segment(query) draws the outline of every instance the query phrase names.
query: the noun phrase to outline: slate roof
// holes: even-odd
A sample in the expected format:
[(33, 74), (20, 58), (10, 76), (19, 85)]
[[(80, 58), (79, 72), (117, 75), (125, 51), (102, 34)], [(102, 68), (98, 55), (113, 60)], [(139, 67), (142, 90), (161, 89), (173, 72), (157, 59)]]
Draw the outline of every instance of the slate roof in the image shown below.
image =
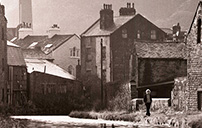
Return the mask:
[(66, 71), (58, 66), (46, 60), (40, 59), (25, 59), (26, 65), (27, 65), (27, 69), (28, 73), (31, 73), (35, 71), (48, 74), (51, 75), (52, 75), (68, 79), (75, 80), (75, 77), (74, 76), (70, 74)]
[(187, 58), (186, 53), (186, 44), (184, 43), (172, 43), (160, 42), (153, 43), (155, 42), (135, 42), (136, 46), (136, 51), (138, 58), (174, 58), (185, 59)]
[(23, 49), (27, 49), (33, 42), (38, 42), (46, 39), (47, 38), (49, 37), (46, 35), (30, 35), (32, 36), (29, 35), (27, 36), (23, 39), (20, 39), (12, 43), (14, 43), (18, 45)]
[(23, 56), (22, 51), (20, 47), (8, 41), (7, 42), (7, 61), (8, 65), (13, 66), (26, 66), (25, 61)]
[(51, 55), (47, 55), (40, 49), (23, 49), (22, 52), (23, 50), (23, 55), (25, 59), (31, 59), (29, 58), (38, 59), (50, 59), (48, 60), (53, 59)]
[(17, 28), (7, 28), (7, 40), (9, 40), (9, 41), (13, 39), (13, 38), (17, 36)]
[[(52, 37), (53, 38), (48, 38), (44, 40), (38, 42), (40, 43), (35, 46), (40, 46), (43, 52), (47, 54), (54, 50), (60, 46), (72, 37), (74, 36), (74, 34), (68, 35), (57, 35), (57, 34)], [(46, 46), (50, 45), (49, 46), (49, 47)]]
[[(102, 35), (104, 36), (109, 35), (119, 28), (127, 22), (136, 16), (136, 15), (132, 16), (118, 16), (114, 17), (114, 25), (108, 29), (106, 30), (100, 29), (100, 20), (98, 20), (88, 29), (81, 35), (84, 36), (97, 36)], [(136, 14), (139, 15), (141, 14)]]
[[(121, 27), (122, 26), (134, 18), (139, 17), (143, 18), (149, 22), (154, 25), (153, 23), (148, 20), (143, 16), (140, 14), (135, 14), (137, 15), (127, 16), (115, 16), (114, 19), (114, 25), (113, 25), (109, 28), (105, 30), (101, 29), (100, 28), (100, 19), (99, 19), (91, 26), (82, 34), (80, 35), (83, 36), (107, 36), (111, 34)], [(165, 33), (166, 34), (164, 31), (159, 28), (159, 30)]]
[[(61, 35), (55, 34), (52, 38), (48, 38), (48, 36), (47, 35), (35, 36), (31, 35), (31, 36), (29, 35), (27, 36), (23, 39), (21, 39), (15, 42), (15, 44), (19, 45), (22, 49), (31, 49), (40, 48), (44, 53), (48, 54), (60, 46), (68, 40), (76, 34), (73, 34)], [(48, 46), (50, 47), (47, 47)]]

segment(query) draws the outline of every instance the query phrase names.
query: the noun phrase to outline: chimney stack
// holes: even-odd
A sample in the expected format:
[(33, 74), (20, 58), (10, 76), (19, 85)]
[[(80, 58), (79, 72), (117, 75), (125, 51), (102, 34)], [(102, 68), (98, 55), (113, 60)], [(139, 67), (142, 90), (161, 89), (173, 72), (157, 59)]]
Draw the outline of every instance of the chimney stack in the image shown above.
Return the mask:
[(59, 34), (60, 32), (60, 27), (56, 24), (54, 24), (49, 28), (48, 33), (48, 38), (52, 38), (55, 34)]
[(114, 23), (113, 16), (112, 4), (103, 4), (103, 8), (100, 12), (100, 29), (107, 29), (111, 27)]
[(123, 7), (119, 9), (120, 15), (121, 16), (126, 16), (135, 15), (136, 13), (135, 6), (134, 8), (134, 3), (130, 4), (132, 3), (127, 3), (127, 7)]

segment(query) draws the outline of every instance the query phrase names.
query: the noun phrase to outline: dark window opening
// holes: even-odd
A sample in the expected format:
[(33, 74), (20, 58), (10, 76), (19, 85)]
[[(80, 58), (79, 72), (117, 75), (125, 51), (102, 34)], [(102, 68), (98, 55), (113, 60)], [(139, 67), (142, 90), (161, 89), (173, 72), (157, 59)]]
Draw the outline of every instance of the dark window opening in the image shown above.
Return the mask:
[(197, 26), (197, 43), (201, 43), (201, 19), (198, 19)]

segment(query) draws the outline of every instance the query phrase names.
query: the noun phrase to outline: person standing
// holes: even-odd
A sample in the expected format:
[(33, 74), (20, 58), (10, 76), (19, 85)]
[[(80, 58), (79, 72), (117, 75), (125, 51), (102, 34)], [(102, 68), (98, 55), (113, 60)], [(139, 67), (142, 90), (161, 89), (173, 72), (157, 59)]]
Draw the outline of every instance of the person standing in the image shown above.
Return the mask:
[(146, 95), (144, 96), (144, 100), (146, 107), (146, 115), (149, 116), (150, 116), (150, 109), (152, 101), (151, 92), (148, 88), (146, 91)]

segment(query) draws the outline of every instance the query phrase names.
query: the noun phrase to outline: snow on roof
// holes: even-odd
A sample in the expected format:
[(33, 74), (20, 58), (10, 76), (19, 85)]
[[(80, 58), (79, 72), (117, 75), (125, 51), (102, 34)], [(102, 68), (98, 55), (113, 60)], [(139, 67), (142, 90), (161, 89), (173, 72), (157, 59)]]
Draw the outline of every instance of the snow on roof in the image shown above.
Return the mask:
[(19, 47), (19, 46), (15, 44), (10, 42), (10, 41), (7, 40), (7, 46)]
[(27, 65), (27, 69), (28, 73), (31, 73), (35, 71), (48, 74), (64, 78), (74, 80), (75, 78), (74, 76), (70, 74), (66, 71), (58, 66), (46, 60), (38, 59), (25, 59), (26, 65)]
[(34, 42), (27, 48), (31, 48), (35, 47), (38, 43), (39, 42)]

